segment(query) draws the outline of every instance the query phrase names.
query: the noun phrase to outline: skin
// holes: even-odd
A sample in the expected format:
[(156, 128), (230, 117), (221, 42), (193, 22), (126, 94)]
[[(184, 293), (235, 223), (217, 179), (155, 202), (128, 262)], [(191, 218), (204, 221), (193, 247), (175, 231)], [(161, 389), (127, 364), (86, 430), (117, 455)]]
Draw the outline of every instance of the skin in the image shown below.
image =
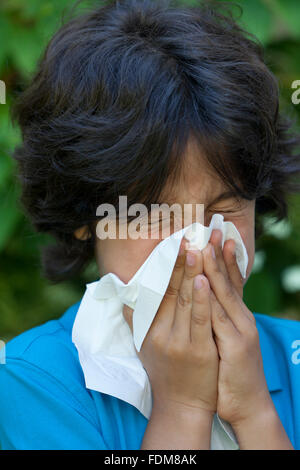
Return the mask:
[[(204, 204), (205, 212), (204, 224), (208, 226), (213, 213), (224, 214), (224, 221), (231, 221), (239, 231), (247, 250), (249, 260), (245, 280), (240, 274), (234, 254), (234, 240), (228, 240), (221, 249), (221, 232), (214, 229), (208, 244), (203, 250), (187, 251), (184, 238), (173, 272), (168, 289), (138, 355), (147, 371), (153, 391), (153, 410), (143, 440), (142, 449), (209, 449), (213, 413), (218, 412), (219, 416), (232, 425), (241, 449), (293, 449), (279, 418), (268, 390), (264, 374), (258, 334), (254, 317), (243, 301), (243, 288), (251, 272), (255, 251), (255, 201), (239, 200), (233, 197), (214, 202), (216, 198), (228, 189), (200, 156), (196, 146), (190, 141), (187, 150), (184, 169), (175, 189), (167, 185), (162, 196), (162, 202), (185, 204)], [(116, 239), (97, 240), (95, 251), (100, 275), (113, 271), (125, 284), (129, 281), (162, 238), (130, 240)], [(124, 317), (132, 330), (132, 310), (124, 306)], [(83, 228), (75, 234), (79, 237), (85, 233)], [(196, 288), (201, 280), (202, 288)]]
[[(214, 199), (224, 192), (229, 191), (203, 159), (199, 160), (199, 152), (191, 140), (186, 151), (186, 163), (179, 181), (175, 188), (167, 185), (161, 197), (161, 202), (170, 204), (175, 202), (181, 205), (188, 204), (204, 204), (204, 223), (208, 226), (213, 213), (219, 213), (224, 215), (224, 220), (233, 222), (240, 233), (247, 250), (249, 260), (246, 277), (245, 284), (251, 272), (254, 260), (255, 248), (255, 235), (254, 231), (255, 223), (255, 201), (239, 200), (233, 197), (213, 204)], [(115, 239), (97, 240), (96, 251), (96, 257), (100, 274), (111, 272), (115, 273), (123, 282), (127, 283), (147, 258), (156, 246), (163, 238), (157, 239)]]

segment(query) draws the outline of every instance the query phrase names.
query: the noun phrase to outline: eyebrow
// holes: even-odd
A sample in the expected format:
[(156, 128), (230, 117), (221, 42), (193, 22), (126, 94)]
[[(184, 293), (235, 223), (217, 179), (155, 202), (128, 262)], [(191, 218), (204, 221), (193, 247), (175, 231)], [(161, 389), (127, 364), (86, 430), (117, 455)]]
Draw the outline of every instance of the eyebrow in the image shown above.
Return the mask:
[[(238, 199), (238, 198), (237, 194), (233, 191), (227, 190), (220, 194), (208, 204), (208, 207), (212, 206), (212, 205), (224, 200), (226, 200), (232, 198)], [(172, 205), (173, 203), (177, 203), (177, 202), (176, 198), (171, 198), (166, 201), (163, 202), (167, 204), (169, 205)], [(160, 204), (161, 204), (161, 202), (157, 203)]]

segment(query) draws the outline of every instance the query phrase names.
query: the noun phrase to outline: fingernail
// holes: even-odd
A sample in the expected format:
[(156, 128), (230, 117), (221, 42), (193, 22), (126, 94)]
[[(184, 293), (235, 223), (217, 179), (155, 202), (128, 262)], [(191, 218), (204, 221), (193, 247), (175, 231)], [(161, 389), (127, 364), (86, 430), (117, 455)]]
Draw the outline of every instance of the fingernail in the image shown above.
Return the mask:
[(201, 276), (202, 275), (197, 275), (194, 279), (194, 288), (198, 290), (199, 288), (200, 290), (203, 285), (203, 282)]
[(214, 259), (216, 259), (215, 251), (213, 246), (211, 246), (211, 254)]
[(193, 266), (195, 263), (195, 256), (192, 252), (188, 251), (186, 257), (186, 261), (189, 266)]

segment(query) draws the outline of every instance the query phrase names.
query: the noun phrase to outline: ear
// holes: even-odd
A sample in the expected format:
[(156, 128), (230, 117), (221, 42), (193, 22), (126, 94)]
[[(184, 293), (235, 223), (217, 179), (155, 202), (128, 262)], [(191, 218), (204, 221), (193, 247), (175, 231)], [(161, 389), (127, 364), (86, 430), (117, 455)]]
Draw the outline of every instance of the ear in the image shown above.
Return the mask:
[(78, 240), (82, 240), (83, 241), (89, 239), (91, 236), (90, 232), (87, 225), (86, 225), (79, 228), (74, 231), (74, 235)]

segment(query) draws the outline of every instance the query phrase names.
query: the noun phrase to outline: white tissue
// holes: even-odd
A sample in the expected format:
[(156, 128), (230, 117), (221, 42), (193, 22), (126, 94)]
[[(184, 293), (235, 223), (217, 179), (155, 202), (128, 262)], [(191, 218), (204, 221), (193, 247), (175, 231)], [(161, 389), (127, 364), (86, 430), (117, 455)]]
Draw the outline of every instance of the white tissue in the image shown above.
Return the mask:
[[(151, 414), (152, 404), (151, 387), (148, 376), (135, 350), (140, 351), (144, 339), (158, 310), (170, 280), (182, 238), (184, 234), (192, 246), (202, 250), (208, 242), (213, 228), (222, 230), (222, 248), (227, 239), (235, 239), (237, 262), (242, 275), (245, 279), (248, 260), (247, 252), (239, 232), (231, 222), (224, 222), (222, 214), (214, 214), (208, 228), (197, 222), (174, 233), (160, 242), (128, 283), (124, 283), (113, 273), (106, 274), (99, 280), (88, 284), (77, 313), (72, 330), (72, 339), (77, 349), (87, 388), (114, 396), (133, 405), (149, 420)], [(238, 445), (230, 426), (216, 414), (213, 423), (211, 441), (211, 449), (237, 449)], [(122, 314), (123, 303), (133, 308), (133, 336)]]

